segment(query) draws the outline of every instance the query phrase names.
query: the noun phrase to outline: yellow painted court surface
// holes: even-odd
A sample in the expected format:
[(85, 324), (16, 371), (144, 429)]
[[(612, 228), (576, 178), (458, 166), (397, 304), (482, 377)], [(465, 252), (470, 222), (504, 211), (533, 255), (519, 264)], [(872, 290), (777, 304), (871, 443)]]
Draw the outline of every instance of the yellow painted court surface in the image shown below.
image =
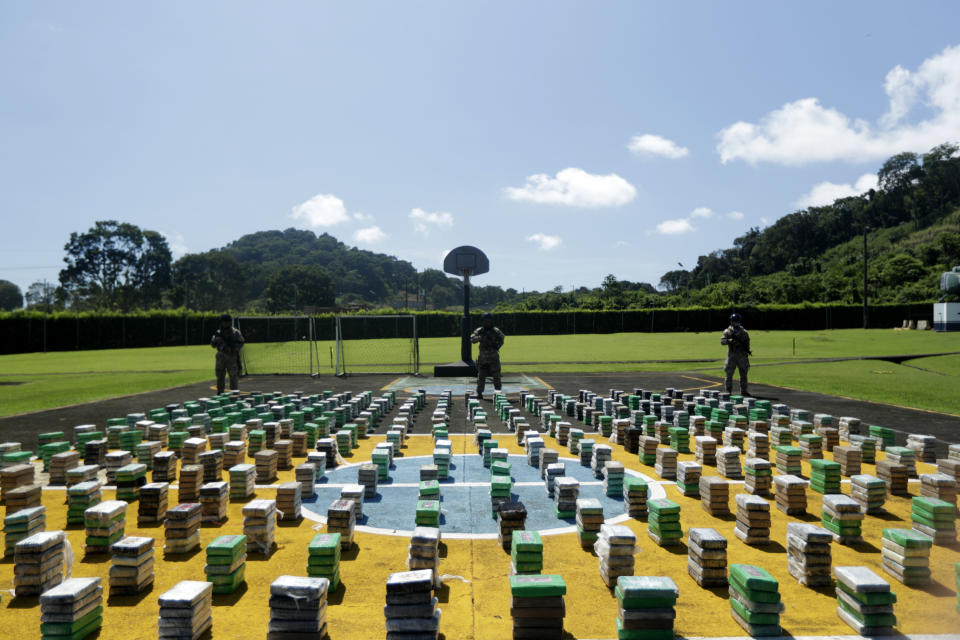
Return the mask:
[[(495, 540), (447, 539), (441, 547), (441, 573), (463, 578), (448, 578), (440, 594), (441, 631), (446, 640), (502, 640), (511, 636), (508, 578), (510, 559)], [(899, 599), (895, 607), (900, 632), (910, 634), (960, 633), (954, 566), (960, 559), (960, 546), (935, 546), (931, 552), (932, 587), (909, 588), (888, 577), (880, 567), (880, 538), (883, 527), (909, 528), (910, 498), (889, 496), (885, 517), (867, 516), (863, 526), (864, 543), (856, 547), (832, 544), (833, 565), (863, 565), (888, 580)], [(666, 484), (667, 497), (681, 505), (684, 534), (691, 527), (713, 527), (728, 539), (728, 562), (761, 565), (779, 580), (785, 611), (780, 619), (785, 633), (797, 636), (854, 633), (836, 615), (836, 600), (831, 590), (813, 590), (800, 585), (787, 571), (785, 540), (788, 517), (773, 507), (772, 543), (765, 547), (748, 547), (733, 535), (734, 519), (714, 518), (702, 509), (698, 500), (681, 496), (672, 484)], [(342, 587), (329, 596), (327, 614), (330, 639), (384, 638), (384, 585), (389, 573), (406, 570), (407, 538), (357, 532), (353, 549), (341, 556)], [(278, 549), (268, 558), (254, 553), (248, 556), (245, 588), (232, 595), (214, 596), (213, 638), (263, 639), (267, 636), (269, 585), (277, 575), (305, 575), (308, 543), (320, 525), (306, 518), (297, 524), (278, 523), (276, 538)], [(230, 503), (228, 521), (220, 526), (203, 525), (201, 549), (185, 559), (163, 560), (163, 527), (137, 528), (135, 504), (128, 507), (126, 533), (156, 538), (156, 576), (152, 590), (138, 597), (111, 598), (105, 607), (100, 639), (130, 640), (157, 637), (158, 596), (181, 580), (204, 580), (204, 546), (219, 535), (242, 533), (241, 503)], [(567, 584), (565, 630), (574, 638), (615, 638), (616, 599), (599, 577), (597, 557), (580, 548), (575, 533), (544, 536), (544, 573), (562, 575)], [(680, 588), (675, 631), (682, 636), (742, 636), (746, 634), (732, 619), (725, 589), (702, 589), (686, 574), (687, 548), (660, 548), (646, 535), (646, 522), (630, 520), (626, 523), (637, 535), (636, 575), (670, 575)], [(13, 564), (12, 557), (0, 563), (0, 584), (4, 589), (0, 612), (0, 638), (39, 638), (40, 609), (36, 598), (12, 598)], [(106, 592), (109, 556), (83, 557), (84, 529), (75, 527), (67, 531), (75, 556), (73, 576), (101, 576)], [(48, 530), (64, 529), (66, 513), (63, 488), (44, 491)], [(404, 456), (431, 454), (434, 441), (425, 435), (408, 438)], [(658, 476), (621, 447), (614, 447), (614, 459), (652, 478)], [(383, 436), (360, 440), (349, 462), (364, 461)], [(451, 436), (455, 453), (476, 453), (469, 436)], [(819, 494), (808, 489), (808, 514), (820, 513)], [(513, 436), (497, 438), (514, 453), (522, 453)], [(274, 498), (274, 489), (257, 489), (257, 497)], [(933, 466), (917, 462), (918, 473), (934, 472)], [(282, 471), (280, 481), (293, 481), (293, 471)], [(567, 451), (546, 434), (547, 446)], [(863, 473), (875, 474), (875, 466), (863, 464)], [(911, 493), (919, 495), (919, 483), (910, 482)], [(693, 454), (680, 454), (680, 460), (693, 460)], [(704, 474), (716, 474), (714, 467), (704, 467)], [(113, 499), (113, 492), (104, 490), (104, 499)], [(173, 487), (169, 504), (177, 503)], [(804, 462), (804, 476), (809, 478), (809, 466)], [(809, 514), (806, 521), (819, 521)]]

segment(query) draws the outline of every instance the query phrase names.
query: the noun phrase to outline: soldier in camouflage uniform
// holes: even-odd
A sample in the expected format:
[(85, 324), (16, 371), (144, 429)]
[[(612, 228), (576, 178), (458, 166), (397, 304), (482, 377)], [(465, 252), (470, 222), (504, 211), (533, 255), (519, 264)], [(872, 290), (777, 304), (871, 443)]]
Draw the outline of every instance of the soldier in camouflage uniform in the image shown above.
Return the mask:
[(748, 370), (750, 366), (749, 357), (752, 353), (750, 346), (750, 338), (748, 332), (743, 328), (741, 316), (735, 313), (730, 316), (730, 326), (723, 331), (721, 344), (728, 346), (728, 352), (724, 368), (726, 376), (725, 385), (727, 393), (732, 393), (733, 387), (733, 375), (735, 370), (739, 370), (740, 392), (743, 396), (748, 396)]
[(228, 313), (220, 316), (220, 326), (213, 336), (210, 345), (217, 350), (215, 366), (218, 394), (224, 393), (226, 374), (229, 374), (231, 390), (237, 390), (239, 386), (240, 353), (244, 343), (243, 337), (238, 329), (232, 326), (232, 318)]
[(499, 354), (499, 350), (503, 345), (505, 337), (502, 331), (493, 325), (493, 316), (489, 313), (484, 313), (482, 317), (482, 325), (475, 330), (471, 336), (471, 343), (479, 343), (479, 352), (477, 360), (478, 371), (477, 386), (477, 395), (482, 399), (487, 377), (492, 377), (495, 390), (501, 390), (501, 366)]

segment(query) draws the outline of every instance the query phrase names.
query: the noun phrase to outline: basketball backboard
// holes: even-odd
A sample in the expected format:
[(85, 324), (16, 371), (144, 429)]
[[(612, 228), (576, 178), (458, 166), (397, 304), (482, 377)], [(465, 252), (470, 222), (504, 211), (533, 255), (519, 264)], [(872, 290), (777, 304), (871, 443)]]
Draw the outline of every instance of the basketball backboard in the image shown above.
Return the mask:
[(459, 276), (473, 276), (483, 274), (489, 272), (489, 261), (486, 255), (479, 249), (475, 247), (464, 245), (451, 250), (444, 259), (443, 268), (446, 273)]

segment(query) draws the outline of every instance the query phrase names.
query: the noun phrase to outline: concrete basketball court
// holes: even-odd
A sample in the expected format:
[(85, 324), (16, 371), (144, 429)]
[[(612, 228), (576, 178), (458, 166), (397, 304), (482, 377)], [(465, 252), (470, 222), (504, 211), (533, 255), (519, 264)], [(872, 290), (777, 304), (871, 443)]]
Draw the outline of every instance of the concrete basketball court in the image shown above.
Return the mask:
[[(450, 479), (441, 484), (441, 570), (445, 583), (439, 592), (442, 638), (499, 640), (511, 637), (508, 578), (510, 558), (496, 541), (496, 522), (490, 515), (489, 470), (483, 467), (473, 442), (473, 424), (466, 420), (462, 392), (473, 388), (470, 380), (363, 375), (354, 377), (313, 379), (273, 376), (243, 379), (242, 389), (289, 392), (399, 390), (398, 396), (424, 388), (431, 395), (449, 387), (455, 394), (449, 431), (455, 457)], [(407, 539), (412, 528), (418, 469), (432, 454), (429, 418), (437, 397), (431, 396), (375, 499), (365, 501), (353, 548), (341, 556), (342, 587), (329, 595), (327, 614), (329, 638), (383, 638), (384, 583), (389, 573), (406, 570)], [(728, 539), (728, 562), (760, 565), (777, 577), (786, 609), (780, 618), (786, 637), (857, 637), (837, 616), (833, 590), (802, 587), (786, 570), (785, 532), (788, 521), (819, 522), (820, 495), (808, 489), (808, 513), (793, 519), (772, 508), (771, 544), (762, 547), (746, 546), (733, 535), (734, 518), (710, 516), (695, 498), (681, 496), (673, 481), (665, 481), (621, 446), (613, 445), (615, 459), (650, 483), (650, 498), (663, 495), (680, 505), (684, 535), (690, 527), (713, 527)], [(544, 572), (563, 576), (567, 584), (565, 629), (568, 638), (603, 639), (615, 638), (616, 599), (599, 578), (597, 557), (579, 546), (571, 521), (558, 519), (549, 511), (542, 480), (527, 463), (515, 438), (491, 411), (489, 423), (499, 446), (510, 449), (515, 498), (524, 501), (530, 513), (526, 525), (544, 534)], [(388, 416), (339, 468), (328, 470), (313, 499), (303, 499), (303, 521), (277, 524), (277, 549), (268, 557), (253, 553), (248, 557), (245, 586), (234, 595), (214, 597), (213, 638), (265, 638), (269, 612), (265, 599), (272, 579), (281, 574), (305, 575), (306, 547), (315, 532), (324, 530), (325, 510), (344, 484), (356, 483), (356, 465), (369, 460), (372, 449), (383, 440)], [(960, 560), (960, 546), (935, 546), (931, 552), (932, 585), (920, 588), (905, 587), (880, 570), (880, 538), (883, 527), (910, 528), (910, 498), (889, 496), (886, 515), (866, 517), (862, 543), (852, 546), (832, 544), (833, 565), (865, 565), (889, 581), (898, 598), (895, 610), (902, 634), (920, 638), (959, 637), (960, 624), (952, 566)], [(637, 534), (636, 575), (669, 575), (680, 588), (675, 631), (683, 637), (744, 637), (744, 632), (732, 619), (725, 589), (701, 589), (686, 573), (687, 547), (661, 548), (646, 535), (646, 521), (627, 518), (622, 499), (603, 497), (599, 479), (546, 433), (547, 446), (557, 449), (570, 474), (581, 481), (581, 496), (601, 498), (607, 523), (622, 522)], [(157, 538), (156, 578), (152, 590), (140, 596), (104, 599), (104, 624), (96, 638), (156, 638), (157, 597), (182, 579), (203, 580), (204, 552), (163, 560), (163, 527), (136, 527), (135, 504), (128, 508), (126, 534)], [(103, 426), (107, 418), (213, 394), (209, 382), (71, 407), (0, 419), (0, 440), (22, 441), (25, 449), (34, 447), (36, 434), (87, 423)], [(755, 384), (752, 394), (812, 411), (860, 417), (864, 423), (895, 427), (900, 433), (931, 433), (945, 445), (960, 440), (960, 418)], [(504, 386), (511, 396), (522, 388), (543, 395), (549, 387), (572, 395), (583, 388), (604, 394), (611, 389), (717, 388), (719, 379), (694, 373), (562, 374), (505, 375)], [(15, 598), (5, 591), (0, 606), (0, 637), (39, 637), (39, 608), (36, 598)], [(83, 555), (83, 528), (66, 528), (75, 556), (73, 576), (100, 576), (106, 586), (110, 558)], [(53, 486), (43, 492), (48, 529), (65, 529), (64, 490)], [(202, 546), (220, 535), (242, 532), (241, 503), (230, 503), (226, 524), (201, 528)], [(13, 559), (0, 561), (0, 585), (12, 585)], [(256, 498), (273, 498), (276, 488), (258, 485)], [(281, 471), (278, 482), (293, 480), (293, 471)], [(932, 465), (917, 463), (918, 473), (933, 472)], [(603, 443), (602, 436), (587, 429), (587, 437)], [(874, 465), (863, 464), (863, 473), (876, 474)], [(919, 496), (919, 484), (913, 481), (909, 492)], [(176, 504), (176, 486), (171, 487), (170, 504)], [(113, 489), (105, 489), (103, 500), (113, 499)], [(704, 467), (704, 475), (716, 474), (716, 468)], [(679, 460), (693, 460), (693, 454), (680, 454)], [(731, 481), (731, 493), (739, 492), (737, 481)]]

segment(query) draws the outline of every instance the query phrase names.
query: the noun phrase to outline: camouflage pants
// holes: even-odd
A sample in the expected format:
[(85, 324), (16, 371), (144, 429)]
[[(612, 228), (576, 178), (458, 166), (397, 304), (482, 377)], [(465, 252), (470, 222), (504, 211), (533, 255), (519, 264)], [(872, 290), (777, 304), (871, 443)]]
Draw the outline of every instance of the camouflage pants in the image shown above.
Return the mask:
[(501, 388), (501, 365), (498, 357), (495, 361), (490, 361), (478, 362), (477, 394), (482, 396), (485, 386), (487, 377), (492, 377), (494, 388), (499, 391)]
[(724, 368), (726, 376), (725, 383), (725, 388), (728, 393), (733, 393), (733, 377), (735, 370), (739, 370), (740, 390), (741, 395), (748, 396), (748, 371), (750, 366), (748, 353), (740, 352), (730, 351), (728, 353)]
[(237, 390), (239, 387), (239, 356), (236, 354), (227, 354), (220, 352), (216, 356), (215, 374), (216, 372), (218, 394), (224, 393), (226, 375), (229, 374), (230, 384), (230, 390)]

